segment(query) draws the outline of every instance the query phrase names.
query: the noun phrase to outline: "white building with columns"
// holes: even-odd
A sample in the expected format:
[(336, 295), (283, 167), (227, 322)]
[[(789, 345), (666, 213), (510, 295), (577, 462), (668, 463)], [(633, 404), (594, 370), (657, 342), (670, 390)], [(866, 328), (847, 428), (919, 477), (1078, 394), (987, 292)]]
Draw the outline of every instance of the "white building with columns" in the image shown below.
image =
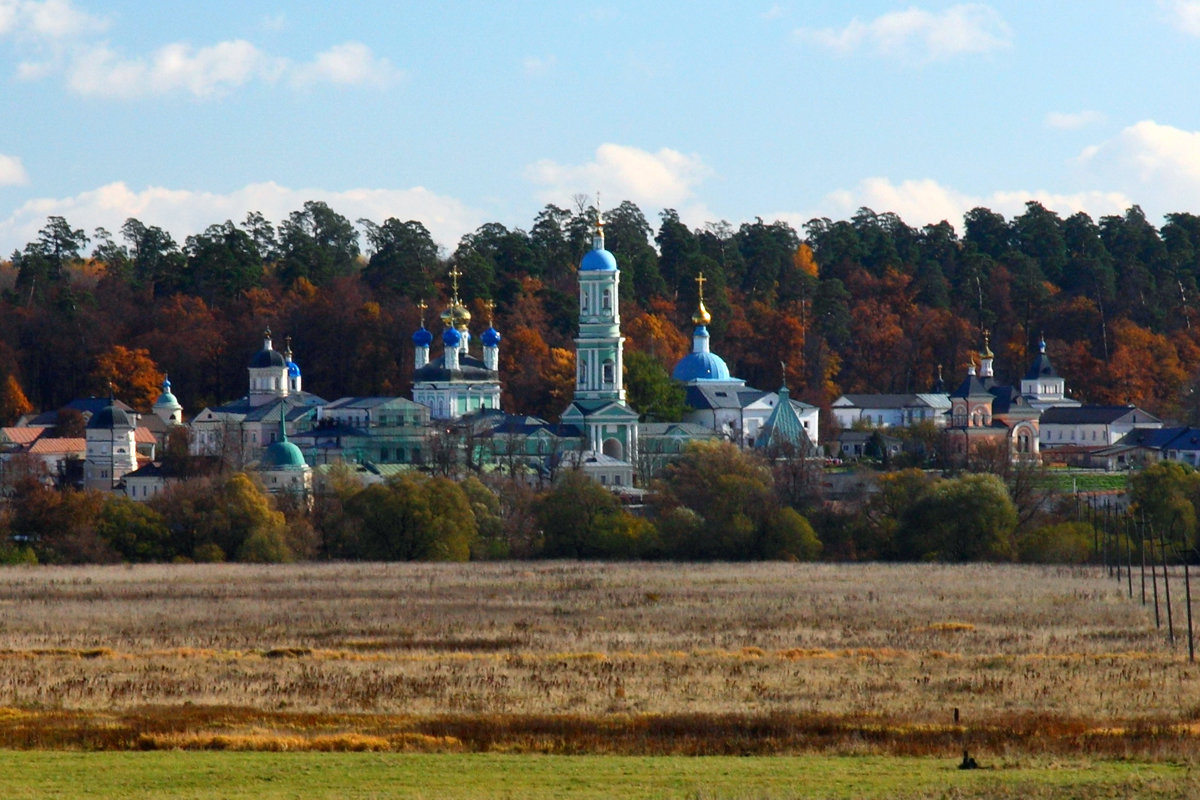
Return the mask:
[[(631, 487), (638, 456), (638, 413), (628, 406), (623, 381), (623, 337), (620, 330), (619, 291), (620, 274), (615, 257), (604, 246), (603, 222), (599, 221), (591, 250), (583, 256), (578, 272), (580, 325), (576, 345), (576, 384), (574, 399), (561, 416), (562, 424), (579, 429), (582, 436), (584, 454), (578, 460), (586, 473), (590, 465), (603, 465), (603, 484)], [(606, 457), (588, 459), (588, 453)]]

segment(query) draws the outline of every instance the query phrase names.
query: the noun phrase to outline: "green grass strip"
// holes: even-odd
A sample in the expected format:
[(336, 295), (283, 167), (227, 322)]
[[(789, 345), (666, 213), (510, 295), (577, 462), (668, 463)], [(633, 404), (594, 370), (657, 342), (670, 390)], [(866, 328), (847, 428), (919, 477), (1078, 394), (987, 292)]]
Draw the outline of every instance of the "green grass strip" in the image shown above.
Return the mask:
[(893, 798), (900, 797), (1009, 798), (1178, 797), (1200, 795), (1200, 779), (1187, 765), (1096, 760), (991, 762), (981, 756), (982, 770), (958, 771), (955, 759), (911, 758), (878, 756), (678, 757), (558, 756), (479, 754), (272, 753), (212, 752), (92, 752), (0, 751), (0, 797), (15, 798), (212, 798), (268, 800), (275, 798), (423, 798), (449, 800), (487, 798), (658, 799), (715, 800), (787, 800), (791, 798)]

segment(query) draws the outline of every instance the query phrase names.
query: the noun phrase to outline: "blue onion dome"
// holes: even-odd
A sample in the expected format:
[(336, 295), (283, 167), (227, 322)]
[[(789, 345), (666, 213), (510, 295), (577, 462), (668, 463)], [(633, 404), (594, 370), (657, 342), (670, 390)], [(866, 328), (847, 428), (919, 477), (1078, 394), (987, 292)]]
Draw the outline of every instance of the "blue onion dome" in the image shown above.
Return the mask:
[(482, 344), (486, 347), (494, 347), (498, 346), (502, 338), (500, 333), (493, 327), (489, 327), (481, 336)]
[(601, 246), (597, 246), (588, 252), (583, 258), (580, 265), (580, 271), (617, 271), (617, 263), (613, 254)]
[(672, 379), (686, 382), (696, 380), (727, 381), (731, 379), (729, 370), (724, 360), (720, 357), (710, 352), (691, 352), (678, 362), (672, 373)]
[(454, 327), (447, 327), (442, 336), (443, 344), (448, 347), (457, 347), (461, 344), (462, 336)]
[(433, 334), (422, 325), (422, 327), (412, 335), (413, 344), (419, 347), (429, 347), (433, 340)]
[(260, 462), (260, 468), (267, 469), (304, 469), (306, 465), (302, 452), (295, 444), (287, 441), (276, 441), (267, 447)]
[(288, 360), (286, 363), (289, 377), (295, 378), (301, 376), (301, 371), (298, 365), (294, 361)]
[(159, 406), (171, 406), (178, 405), (178, 401), (171, 391), (172, 385), (168, 378), (164, 378), (162, 385), (161, 383), (162, 392), (156, 401), (154, 405)]

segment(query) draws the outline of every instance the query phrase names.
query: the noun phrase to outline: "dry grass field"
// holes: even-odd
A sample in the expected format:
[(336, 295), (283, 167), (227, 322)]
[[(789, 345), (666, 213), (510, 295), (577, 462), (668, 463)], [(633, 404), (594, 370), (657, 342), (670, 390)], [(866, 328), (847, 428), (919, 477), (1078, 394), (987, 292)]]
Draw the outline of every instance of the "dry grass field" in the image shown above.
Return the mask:
[[(1200, 743), (1200, 669), (1187, 661), (1186, 638), (1172, 646), (1154, 624), (1153, 610), (1128, 599), (1125, 587), (1093, 569), (1000, 566), (743, 564), (631, 565), (552, 562), (454, 565), (356, 564), (274, 566), (216, 565), (0, 569), (0, 748), (462, 751), (655, 754), (881, 753), (949, 756), (966, 746), (990, 759), (1033, 754), (1190, 759)], [(1182, 581), (1173, 583), (1176, 627), (1183, 633)]]

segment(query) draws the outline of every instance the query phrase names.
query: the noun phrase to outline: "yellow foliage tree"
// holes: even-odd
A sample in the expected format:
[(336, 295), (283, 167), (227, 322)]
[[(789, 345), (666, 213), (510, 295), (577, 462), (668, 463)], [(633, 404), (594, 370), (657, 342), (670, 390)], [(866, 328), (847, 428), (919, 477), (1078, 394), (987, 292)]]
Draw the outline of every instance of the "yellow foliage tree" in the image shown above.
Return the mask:
[(624, 332), (630, 347), (655, 357), (669, 373), (689, 349), (689, 341), (682, 331), (664, 315), (656, 313), (644, 313), (638, 315), (630, 322), (626, 324)]
[(801, 243), (793, 254), (793, 262), (797, 269), (809, 276), (814, 278), (818, 277), (819, 268), (815, 260), (811, 247), (806, 243)]

